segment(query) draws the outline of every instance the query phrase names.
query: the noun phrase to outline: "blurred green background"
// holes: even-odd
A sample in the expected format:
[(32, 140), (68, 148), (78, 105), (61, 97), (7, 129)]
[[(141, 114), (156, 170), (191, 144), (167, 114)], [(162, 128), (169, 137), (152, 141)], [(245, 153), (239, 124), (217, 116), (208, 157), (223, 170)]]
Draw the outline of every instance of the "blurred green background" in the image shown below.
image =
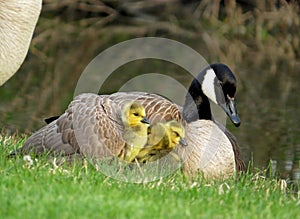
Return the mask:
[[(242, 1), (226, 0), (204, 0), (200, 1), (178, 0), (117, 1), (111, 0), (104, 1), (92, 0), (44, 0), (42, 12), (25, 62), (16, 74), (0, 88), (0, 123), (3, 134), (25, 133), (29, 134), (44, 125), (44, 118), (63, 113), (72, 99), (76, 84), (83, 70), (94, 57), (104, 50), (125, 40), (148, 36), (165, 37), (184, 43), (199, 52), (209, 63), (220, 62), (227, 64), (234, 72), (238, 80), (237, 105), (242, 123), (240, 127), (236, 129), (229, 121), (227, 126), (238, 139), (246, 162), (251, 161), (258, 167), (265, 167), (271, 158), (283, 176), (288, 176), (299, 180), (300, 134), (299, 78), (300, 64), (300, 29), (299, 2), (295, 1), (257, 0)], [(101, 93), (111, 93), (117, 91), (121, 85), (132, 77), (149, 72), (157, 72), (180, 79), (187, 88), (191, 80), (187, 73), (176, 65), (161, 61), (141, 60), (124, 65), (112, 74), (105, 86), (101, 88)]]

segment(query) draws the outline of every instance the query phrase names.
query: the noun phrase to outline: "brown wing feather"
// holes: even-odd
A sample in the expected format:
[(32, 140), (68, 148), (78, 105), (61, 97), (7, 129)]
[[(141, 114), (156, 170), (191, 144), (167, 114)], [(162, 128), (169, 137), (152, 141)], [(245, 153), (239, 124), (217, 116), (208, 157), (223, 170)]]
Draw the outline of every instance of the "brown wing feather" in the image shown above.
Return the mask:
[(65, 113), (56, 120), (42, 128), (32, 135), (24, 144), (20, 150), (24, 153), (31, 151), (37, 154), (48, 152), (63, 155), (61, 156), (70, 155), (76, 153), (81, 153), (90, 158), (100, 158), (114, 154), (118, 154), (124, 146), (121, 119), (119, 115), (119, 107), (111, 100), (106, 96), (100, 96), (93, 94), (83, 94), (76, 97), (71, 103)]
[[(125, 144), (123, 137), (123, 129), (119, 111), (121, 110), (119, 105), (114, 103), (108, 96), (100, 96), (93, 94), (82, 94), (75, 99), (71, 104), (68, 109), (73, 118), (72, 128), (74, 137), (69, 140), (72, 140), (75, 136), (80, 152), (89, 158), (101, 158), (109, 156), (116, 155), (121, 151)], [(72, 145), (71, 141), (68, 142)]]
[(78, 152), (74, 147), (67, 142), (62, 141), (63, 137), (63, 133), (58, 132), (58, 127), (55, 120), (49, 124), (39, 130), (29, 137), (20, 150), (23, 154), (29, 153), (32, 152), (36, 154), (40, 154), (48, 152), (51, 153), (55, 154), (59, 154), (63, 156), (74, 154)]
[(144, 107), (145, 108), (147, 117), (150, 119), (151, 123), (155, 122), (164, 121), (175, 120), (179, 122), (183, 122), (182, 119), (179, 106), (158, 95), (140, 92), (128, 92), (130, 93), (123, 92), (120, 92), (110, 95), (110, 100), (111, 98), (114, 102), (122, 105), (128, 101), (137, 101), (141, 103)]
[(231, 143), (234, 154), (236, 166), (236, 170), (239, 172), (245, 172), (246, 170), (246, 166), (242, 158), (241, 152), (236, 138), (233, 135), (226, 127), (224, 132), (227, 137)]

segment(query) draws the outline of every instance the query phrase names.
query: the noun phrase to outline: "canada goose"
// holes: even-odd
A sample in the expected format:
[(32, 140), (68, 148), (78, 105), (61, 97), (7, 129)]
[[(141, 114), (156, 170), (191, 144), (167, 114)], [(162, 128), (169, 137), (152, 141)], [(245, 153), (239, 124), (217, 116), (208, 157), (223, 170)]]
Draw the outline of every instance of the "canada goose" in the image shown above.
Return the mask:
[(230, 69), (225, 64), (213, 64), (201, 71), (197, 77), (193, 80), (186, 98), (183, 108), (167, 100), (159, 95), (139, 92), (120, 92), (109, 95), (81, 94), (74, 98), (65, 112), (60, 117), (36, 132), (28, 139), (20, 150), (22, 153), (32, 151), (36, 153), (41, 153), (49, 151), (61, 154), (62, 156), (83, 155), (88, 158), (100, 158), (120, 154), (125, 144), (119, 133), (121, 122), (117, 118), (120, 113), (118, 109), (128, 101), (135, 101), (141, 103), (145, 108), (147, 117), (151, 123), (162, 121), (176, 120), (184, 125), (188, 147), (176, 147), (174, 152), (176, 152), (183, 162), (183, 171), (189, 175), (195, 175), (198, 171), (203, 172), (205, 176), (218, 177), (233, 175), (237, 171), (244, 170), (244, 164), (240, 156), (238, 145), (232, 134), (226, 129), (214, 121), (211, 115), (208, 97), (217, 104), (224, 110), (235, 125), (239, 125), (240, 121), (237, 114), (234, 102), (234, 97), (236, 89), (236, 80)]
[(137, 102), (132, 102), (134, 103), (129, 103), (125, 105), (123, 109), (121, 118), (124, 126), (124, 139), (126, 143), (125, 145), (124, 152), (118, 156), (128, 162), (133, 161), (136, 156), (140, 151), (147, 143), (147, 130), (150, 123), (146, 117), (146, 113), (144, 108), (141, 104)]
[(33, 33), (35, 27), (40, 13), (42, 4), (42, 0), (5, 0), (0, 2), (0, 59), (0, 86), (4, 84), (19, 68), (23, 62), (27, 53)]
[(143, 163), (147, 161), (154, 161), (164, 156), (174, 149), (176, 145), (180, 144), (184, 146), (187, 146), (186, 140), (184, 139), (185, 135), (184, 127), (178, 122), (174, 120), (172, 120), (165, 123), (160, 122), (153, 125), (149, 127), (148, 139), (147, 144), (143, 149), (142, 148), (136, 157), (138, 162)]
[[(191, 130), (202, 130), (199, 135), (208, 137), (208, 134), (201, 133), (214, 130), (215, 136), (217, 136), (220, 129), (225, 133), (226, 137), (224, 140), (216, 140), (216, 144), (224, 143), (230, 141), (234, 153), (235, 165), (235, 169), (238, 171), (245, 171), (245, 165), (242, 159), (239, 147), (236, 139), (228, 129), (213, 119), (208, 98), (221, 107), (226, 113), (234, 125), (238, 127), (240, 124), (240, 120), (237, 113), (234, 97), (235, 97), (237, 81), (234, 75), (228, 66), (220, 63), (212, 64), (204, 69), (202, 71), (192, 82), (189, 88), (188, 94), (186, 96), (185, 103), (183, 107), (183, 117), (190, 125), (188, 126), (198, 126), (199, 124), (192, 123), (195, 121), (205, 119), (200, 123), (208, 123), (204, 125), (207, 129), (198, 127)], [(188, 171), (192, 171), (192, 167), (188, 167)], [(193, 158), (199, 162), (198, 158)], [(224, 137), (221, 133), (220, 138)], [(191, 158), (185, 158), (190, 160), (191, 163)], [(192, 107), (196, 104), (196, 108)], [(214, 120), (214, 124), (210, 122)], [(211, 145), (213, 141), (211, 137)], [(218, 163), (222, 163), (221, 159)], [(218, 128), (214, 127), (217, 124)], [(191, 165), (194, 167), (198, 165)], [(230, 148), (228, 152), (231, 152)]]

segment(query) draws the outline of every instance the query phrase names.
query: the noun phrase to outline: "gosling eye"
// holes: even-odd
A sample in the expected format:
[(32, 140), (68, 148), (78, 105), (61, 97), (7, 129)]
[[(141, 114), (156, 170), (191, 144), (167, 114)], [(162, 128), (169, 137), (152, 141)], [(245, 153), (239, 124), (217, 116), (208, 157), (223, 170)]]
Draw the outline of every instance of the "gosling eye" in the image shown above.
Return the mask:
[(176, 132), (174, 132), (174, 134), (176, 137), (180, 137), (180, 135)]
[(135, 116), (139, 116), (140, 115), (136, 112), (132, 114)]

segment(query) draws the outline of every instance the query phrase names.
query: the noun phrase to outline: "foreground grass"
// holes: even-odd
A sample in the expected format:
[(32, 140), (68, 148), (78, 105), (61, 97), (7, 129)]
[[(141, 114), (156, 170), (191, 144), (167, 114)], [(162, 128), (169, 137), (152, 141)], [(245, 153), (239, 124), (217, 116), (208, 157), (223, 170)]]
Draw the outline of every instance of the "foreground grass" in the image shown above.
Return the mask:
[(23, 140), (19, 138), (13, 138), (0, 141), (0, 214), (5, 218), (299, 218), (300, 195), (287, 188), (284, 180), (268, 179), (258, 174), (247, 174), (239, 179), (231, 179), (224, 181), (205, 181), (201, 179), (190, 181), (185, 179), (178, 173), (158, 181), (142, 184), (133, 184), (114, 180), (105, 176), (99, 172), (90, 164), (75, 164), (71, 166), (62, 166), (58, 167), (44, 158), (35, 159), (30, 167), (20, 156), (14, 159), (7, 159), (10, 150), (21, 145)]

